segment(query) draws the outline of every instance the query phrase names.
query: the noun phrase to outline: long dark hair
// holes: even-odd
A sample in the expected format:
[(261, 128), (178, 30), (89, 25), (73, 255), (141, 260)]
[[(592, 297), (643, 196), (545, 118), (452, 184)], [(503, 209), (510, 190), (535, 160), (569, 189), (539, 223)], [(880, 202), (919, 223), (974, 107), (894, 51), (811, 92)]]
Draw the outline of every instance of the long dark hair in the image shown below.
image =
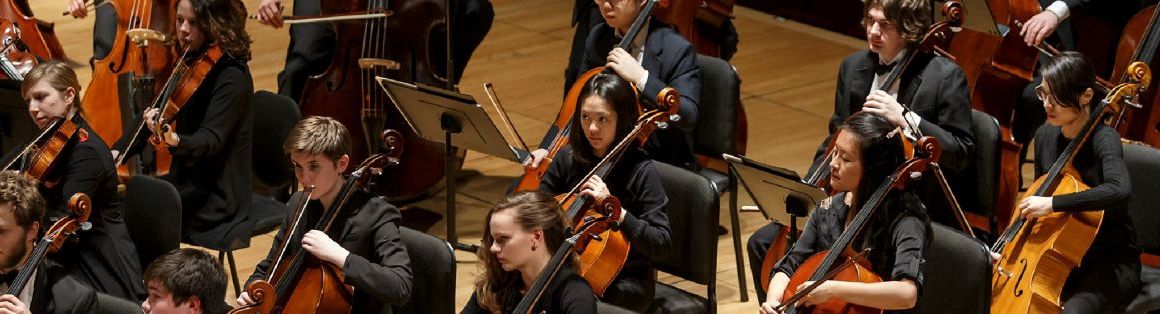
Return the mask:
[[(861, 210), (881, 184), (907, 160), (901, 138), (901, 132), (893, 133), (896, 127), (881, 116), (862, 111), (849, 116), (839, 128), (842, 132), (856, 137), (858, 147), (861, 153), (862, 176), (855, 191), (851, 208)], [(879, 212), (871, 217), (862, 234), (862, 238), (879, 247), (890, 245), (892, 224), (905, 214), (913, 215), (929, 224), (929, 218), (920, 200), (910, 191), (893, 191), (887, 195), (884, 203), (878, 208)], [(891, 254), (880, 250), (877, 254)]]
[(639, 115), (637, 107), (637, 97), (633, 87), (629, 82), (614, 74), (597, 74), (586, 83), (580, 93), (578, 98), (569, 133), (569, 137), (573, 158), (581, 164), (594, 164), (599, 158), (595, 157), (594, 149), (587, 139), (584, 134), (584, 127), (580, 121), (582, 105), (586, 99), (593, 96), (602, 98), (613, 107), (612, 109), (617, 115), (617, 121), (615, 138), (611, 145), (615, 145), (631, 131)]
[(192, 6), (194, 13), (198, 18), (195, 22), (195, 26), (203, 32), (215, 43), (219, 45), (224, 52), (241, 61), (249, 61), (251, 57), (250, 45), (252, 41), (245, 29), (246, 15), (246, 10), (242, 1), (234, 0), (188, 0)]
[[(1094, 91), (1098, 90), (1095, 71), (1089, 60), (1082, 53), (1071, 51), (1065, 51), (1057, 55), (1046, 62), (1040, 67), (1041, 76), (1050, 89), (1051, 95), (1059, 106), (1069, 108), (1076, 108), (1081, 110), (1080, 97), (1089, 87)], [(1093, 97), (1094, 100), (1102, 97)]]
[[(515, 222), (528, 232), (538, 229), (543, 231), (545, 245), (550, 255), (560, 247), (568, 233), (568, 223), (559, 204), (552, 196), (542, 192), (522, 192), (509, 195), (494, 206), (486, 216), (483, 232), (482, 245), (476, 254), (484, 267), (484, 273), (475, 280), (476, 301), (480, 307), (492, 312), (503, 312), (504, 302), (517, 297), (524, 286), (519, 271), (505, 271), (497, 259), (489, 250), (495, 240), (490, 233), (490, 220), (495, 213), (506, 211), (514, 211)], [(565, 259), (565, 267), (575, 267), (574, 259)]]

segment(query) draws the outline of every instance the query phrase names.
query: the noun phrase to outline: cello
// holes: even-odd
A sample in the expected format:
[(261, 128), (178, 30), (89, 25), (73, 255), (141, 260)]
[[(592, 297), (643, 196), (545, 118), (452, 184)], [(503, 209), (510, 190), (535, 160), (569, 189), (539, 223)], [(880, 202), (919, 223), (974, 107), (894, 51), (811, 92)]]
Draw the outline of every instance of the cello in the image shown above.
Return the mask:
[[(513, 191), (529, 191), (538, 190), (540, 183), (550, 167), (552, 160), (560, 150), (568, 145), (568, 136), (570, 132), (573, 116), (580, 101), (579, 96), (586, 83), (598, 74), (605, 73), (611, 73), (611, 69), (607, 69), (603, 66), (594, 68), (580, 75), (575, 82), (569, 89), (554, 121), (549, 127), (548, 132), (543, 141), (547, 145), (542, 145), (548, 152), (537, 168), (533, 169), (527, 167)], [(650, 13), (660, 0), (648, 0), (616, 47), (627, 50), (629, 46), (642, 29), (645, 22), (649, 19)], [(634, 90), (639, 91), (643, 89), (632, 83)], [(673, 121), (679, 120), (679, 116), (676, 117)], [(662, 91), (662, 95), (666, 92)]]
[[(363, 161), (346, 179), (341, 188), (334, 204), (324, 211), (319, 221), (314, 226), (306, 226), (301, 222), (314, 189), (314, 186), (307, 187), (296, 205), (292, 220), (285, 232), (287, 236), (280, 246), (272, 267), (266, 278), (253, 281), (247, 285), (245, 292), (256, 302), (251, 305), (232, 310), (230, 314), (269, 313), (347, 313), (351, 311), (351, 302), (354, 292), (353, 287), (346, 284), (342, 266), (336, 266), (315, 257), (303, 249), (296, 250), (292, 254), (288, 254), (291, 243), (295, 236), (312, 229), (327, 232), (332, 228), (339, 215), (349, 214), (342, 210), (357, 189), (363, 189), (374, 176), (381, 174), (384, 166), (389, 165), (394, 166), (398, 165), (401, 150), (397, 146), (389, 148), (391, 155), (376, 154)], [(397, 143), (399, 134), (389, 130), (392, 143)]]
[[(1104, 211), (1056, 212), (1034, 219), (1025, 219), (1017, 209), (1012, 223), (996, 241), (989, 251), (1000, 254), (1000, 258), (995, 262), (992, 278), (992, 311), (1002, 313), (1061, 312), (1060, 293), (1070, 273), (1080, 262), (1095, 238), (1103, 218)], [(1129, 82), (1117, 85), (1095, 108), (1075, 138), (1071, 140), (1047, 173), (1036, 179), (1024, 196), (1054, 196), (1080, 192), (1088, 189), (1072, 161), (1104, 119), (1118, 114), (1124, 100), (1137, 94), (1151, 82), (1149, 68), (1141, 62), (1136, 62), (1129, 66)]]
[(74, 234), (79, 230), (86, 230), (90, 228), (90, 224), (87, 220), (91, 211), (91, 200), (89, 196), (83, 193), (75, 193), (68, 202), (69, 215), (58, 220), (46, 231), (44, 236), (38, 241), (27, 260), (18, 272), (16, 277), (10, 285), (7, 294), (19, 295), (30, 281), (34, 272), (39, 266), (47, 253), (54, 252), (60, 249), (68, 237)]
[(29, 50), (35, 55), (47, 60), (68, 60), (58, 38), (54, 31), (54, 23), (41, 20), (34, 17), (27, 0), (6, 0), (0, 2), (0, 18), (10, 20), (22, 33), (21, 40), (27, 45)]
[[(872, 272), (869, 263), (861, 256), (866, 253), (850, 254), (852, 245), (891, 191), (904, 189), (908, 182), (921, 176), (930, 164), (937, 161), (941, 152), (938, 141), (932, 137), (923, 137), (917, 144), (918, 153), (901, 165), (879, 185), (872, 195), (861, 206), (853, 219), (834, 242), (830, 249), (816, 253), (803, 262), (793, 274), (782, 297), (781, 304), (775, 310), (782, 313), (797, 313), (806, 309), (793, 305), (826, 280), (864, 282), (882, 282), (881, 278)], [(881, 313), (882, 310), (849, 303), (844, 301), (832, 299), (808, 309), (812, 313)], [(808, 281), (814, 281), (811, 285), (799, 290), (798, 287)], [(834, 265), (839, 259), (844, 259), (845, 263)]]
[[(1116, 51), (1113, 78), (1121, 82), (1126, 81), (1129, 76), (1119, 69), (1126, 69), (1129, 62), (1139, 61), (1150, 66), (1154, 66), (1153, 62), (1160, 44), (1160, 15), (1155, 4), (1140, 11), (1129, 20), (1120, 38)], [(1135, 100), (1146, 109), (1139, 111), (1125, 110), (1126, 121), (1118, 129), (1125, 138), (1144, 142), (1154, 147), (1160, 147), (1160, 98), (1157, 93), (1157, 85), (1147, 86), (1148, 92), (1141, 95)]]
[[(117, 36), (106, 58), (92, 61), (93, 73), (82, 102), (86, 107), (88, 121), (95, 132), (104, 139), (118, 139), (136, 118), (136, 114), (145, 110), (137, 107), (148, 103), (156, 97), (154, 92), (163, 88), (164, 82), (154, 78), (168, 76), (179, 59), (166, 34), (173, 34), (176, 11), (176, 0), (109, 0), (105, 5), (114, 5), (117, 17)], [(138, 167), (119, 166), (117, 171), (123, 176), (144, 171)], [(156, 168), (167, 168), (164, 164)]]
[(349, 127), (352, 139), (351, 158), (357, 160), (381, 151), (383, 146), (376, 136), (386, 129), (398, 130), (403, 136), (406, 154), (401, 156), (400, 167), (385, 169), (386, 175), (375, 178), (372, 187), (375, 194), (383, 195), (394, 204), (426, 196), (443, 180), (443, 145), (423, 139), (417, 135), (377, 83), (374, 77), (381, 76), (407, 82), (419, 82), (434, 85), (449, 85), (447, 77), (440, 75), (430, 44), (442, 42), (438, 33), (447, 29), (444, 15), (448, 4), (446, 0), (395, 1), (377, 0), (328, 0), (321, 2), (321, 14), (325, 16), (369, 11), (376, 12), (392, 12), (391, 17), (367, 19), (359, 23), (334, 22), (336, 48), (329, 66), (324, 72), (309, 79), (305, 84), (299, 104), (303, 116), (319, 115), (332, 117)]

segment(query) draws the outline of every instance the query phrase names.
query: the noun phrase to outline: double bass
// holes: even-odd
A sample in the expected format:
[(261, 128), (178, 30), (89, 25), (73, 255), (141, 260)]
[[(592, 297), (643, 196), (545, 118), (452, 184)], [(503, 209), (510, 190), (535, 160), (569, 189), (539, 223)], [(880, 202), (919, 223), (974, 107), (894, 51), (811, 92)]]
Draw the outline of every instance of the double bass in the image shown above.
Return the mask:
[(445, 0), (397, 1), (375, 0), (328, 0), (320, 2), (322, 16), (345, 14), (352, 12), (393, 12), (390, 17), (368, 19), (356, 22), (333, 22), (336, 44), (331, 63), (324, 72), (309, 79), (305, 84), (299, 104), (303, 116), (319, 115), (332, 117), (349, 127), (353, 143), (351, 157), (356, 160), (382, 151), (381, 131), (388, 129), (398, 130), (403, 136), (406, 154), (401, 156), (400, 166), (382, 170), (387, 174), (374, 179), (372, 190), (396, 203), (427, 196), (442, 181), (444, 146), (418, 137), (374, 79), (379, 76), (407, 82), (419, 82), (431, 85), (449, 85), (447, 77), (438, 72), (440, 60), (432, 57), (439, 54), (431, 45), (444, 41), (439, 35), (447, 29), (444, 15), (449, 3)]
[[(1117, 47), (1114, 68), (1113, 79), (1121, 82), (1126, 81), (1130, 76), (1120, 69), (1127, 69), (1127, 65), (1132, 62), (1138, 61), (1151, 66), (1155, 66), (1154, 61), (1160, 41), (1160, 12), (1155, 4), (1139, 12), (1129, 20), (1122, 34)], [(1125, 138), (1144, 142), (1154, 147), (1160, 147), (1160, 96), (1157, 92), (1158, 87), (1155, 81), (1152, 85), (1147, 87), (1147, 91), (1135, 100), (1142, 106), (1143, 110), (1126, 110), (1126, 119), (1118, 129)]]
[[(991, 252), (1000, 254), (1000, 259), (995, 262), (992, 280), (992, 311), (999, 313), (1061, 312), (1060, 295), (1071, 270), (1077, 267), (1095, 238), (1103, 218), (1104, 211), (1056, 212), (1034, 219), (1025, 219), (1018, 210), (1013, 210), (1012, 224), (1004, 231), (991, 248)], [(1075, 138), (1071, 140), (1047, 173), (1038, 178), (1029, 188), (1024, 197), (1037, 196), (1044, 197), (1077, 193), (1088, 189), (1072, 162), (1082, 146), (1086, 144), (1097, 127), (1107, 118), (1117, 115), (1122, 108), (1122, 102), (1138, 93), (1151, 82), (1150, 71), (1141, 61), (1129, 66), (1130, 79), (1128, 83), (1119, 84), (1097, 105)]]
[[(342, 266), (336, 266), (315, 257), (302, 248), (290, 253), (291, 240), (311, 229), (327, 232), (332, 228), (342, 228), (333, 224), (340, 215), (348, 215), (343, 208), (355, 191), (364, 188), (371, 178), (382, 173), (383, 166), (398, 166), (400, 151), (397, 147), (391, 147), (391, 155), (375, 154), (364, 161), (349, 175), (339, 191), (334, 203), (322, 213), (321, 219), (314, 225), (308, 226), (301, 222), (314, 189), (313, 185), (305, 188), (299, 201), (294, 207), (293, 218), (285, 231), (286, 237), (279, 248), (277, 256), (272, 256), (274, 262), (266, 278), (253, 281), (244, 290), (255, 301), (252, 305), (231, 310), (230, 314), (271, 313), (349, 313), (355, 288), (346, 284)], [(390, 131), (391, 140), (397, 140), (398, 134)]]
[[(805, 310), (794, 305), (826, 280), (862, 282), (882, 282), (881, 276), (873, 273), (871, 265), (863, 257), (864, 252), (860, 254), (851, 254), (853, 241), (858, 238), (871, 216), (875, 214), (891, 191), (904, 189), (911, 180), (922, 176), (930, 164), (937, 161), (941, 152), (938, 141), (932, 137), (923, 137), (917, 144), (918, 152), (899, 167), (881, 183), (870, 197), (864, 204), (859, 204), (858, 212), (829, 249), (816, 253), (803, 262), (791, 277), (777, 310), (783, 313), (796, 313)], [(810, 313), (882, 313), (881, 309), (875, 309), (834, 299), (809, 308)], [(797, 288), (809, 280), (814, 283), (800, 290)], [(840, 259), (845, 260), (843, 264), (836, 264)]]
[(6, 0), (0, 2), (0, 19), (6, 19), (21, 31), (20, 40), (26, 44), (31, 53), (45, 60), (68, 60), (58, 38), (55, 33), (53, 23), (35, 18), (27, 0)]
[(24, 75), (28, 73), (34, 66), (38, 64), (37, 56), (30, 52), (30, 48), (22, 39), (20, 28), (10, 20), (0, 18), (0, 74), (0, 78), (19, 81), (23, 80)]
[[(179, 59), (168, 34), (175, 34), (176, 0), (107, 0), (115, 8), (117, 17), (117, 36), (107, 56), (93, 61), (93, 75), (84, 95), (82, 102), (86, 108), (87, 118), (94, 131), (104, 139), (119, 139), (145, 109), (140, 106), (148, 104), (163, 87), (164, 81), (154, 79), (168, 76)], [(151, 172), (140, 167), (120, 166), (117, 171), (123, 176), (140, 172)], [(157, 165), (158, 170), (167, 170), (167, 165)], [(168, 152), (157, 152), (164, 155)]]

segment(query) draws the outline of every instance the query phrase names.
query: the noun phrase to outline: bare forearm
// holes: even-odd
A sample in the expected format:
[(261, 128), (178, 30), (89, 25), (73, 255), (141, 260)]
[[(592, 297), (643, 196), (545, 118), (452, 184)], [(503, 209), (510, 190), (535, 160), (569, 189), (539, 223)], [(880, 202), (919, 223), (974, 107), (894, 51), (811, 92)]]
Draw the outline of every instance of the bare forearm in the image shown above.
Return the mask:
[(768, 286), (767, 296), (766, 300), (780, 302), (783, 297), (783, 294), (787, 285), (788, 285), (790, 280), (789, 276), (784, 273), (778, 272), (772, 277)]

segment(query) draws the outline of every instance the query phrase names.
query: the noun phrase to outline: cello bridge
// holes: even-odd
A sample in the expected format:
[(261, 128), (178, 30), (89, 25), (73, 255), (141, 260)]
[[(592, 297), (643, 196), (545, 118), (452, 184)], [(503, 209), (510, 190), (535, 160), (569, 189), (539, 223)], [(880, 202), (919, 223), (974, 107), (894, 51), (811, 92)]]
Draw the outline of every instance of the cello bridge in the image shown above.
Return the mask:
[(372, 70), (376, 68), (383, 68), (387, 70), (400, 70), (400, 65), (398, 62), (391, 60), (375, 58), (360, 58), (358, 61), (359, 67), (364, 70)]

